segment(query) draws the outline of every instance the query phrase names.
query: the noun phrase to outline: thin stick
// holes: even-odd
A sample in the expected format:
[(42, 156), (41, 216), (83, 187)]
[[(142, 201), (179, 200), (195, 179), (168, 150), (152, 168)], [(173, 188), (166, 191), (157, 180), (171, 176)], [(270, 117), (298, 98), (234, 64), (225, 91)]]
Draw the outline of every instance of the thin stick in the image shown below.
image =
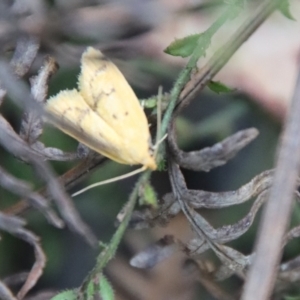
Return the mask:
[(287, 119), (282, 137), (278, 155), (277, 164), (275, 171), (273, 183), (271, 188), (268, 201), (262, 217), (262, 223), (260, 227), (259, 234), (256, 245), (256, 253), (254, 261), (249, 273), (249, 278), (245, 285), (244, 293), (241, 299), (246, 300), (258, 299), (263, 300), (269, 299), (274, 287), (277, 267), (282, 253), (283, 236), (287, 228), (292, 208), (294, 191), (296, 187), (300, 163), (300, 140), (299, 136), (300, 128), (300, 120), (299, 116), (300, 110), (300, 71), (299, 69), (298, 77), (292, 102)]
[(161, 107), (162, 99), (162, 90), (163, 92), (162, 86), (159, 86), (158, 90), (157, 105), (157, 128), (156, 137), (156, 141), (155, 145), (159, 144), (159, 141), (161, 137), (161, 125), (162, 111)]

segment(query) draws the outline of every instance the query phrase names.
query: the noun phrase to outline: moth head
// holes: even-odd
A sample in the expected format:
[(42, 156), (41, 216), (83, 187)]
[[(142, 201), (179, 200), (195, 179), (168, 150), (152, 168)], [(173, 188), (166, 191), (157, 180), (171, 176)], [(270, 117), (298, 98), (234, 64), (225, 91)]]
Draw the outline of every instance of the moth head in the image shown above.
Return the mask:
[(142, 162), (142, 165), (152, 170), (156, 170), (157, 168), (157, 166), (154, 158), (153, 155), (148, 155), (150, 156), (145, 157)]

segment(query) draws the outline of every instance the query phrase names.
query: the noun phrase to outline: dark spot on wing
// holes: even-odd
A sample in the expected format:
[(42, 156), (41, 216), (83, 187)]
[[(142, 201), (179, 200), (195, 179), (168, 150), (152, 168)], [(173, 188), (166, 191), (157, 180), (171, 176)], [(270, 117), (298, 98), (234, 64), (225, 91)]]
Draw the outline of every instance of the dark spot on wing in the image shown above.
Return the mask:
[(102, 55), (100, 59), (102, 61), (110, 62), (110, 59), (103, 55)]
[(117, 119), (117, 116), (114, 114), (111, 116), (115, 119)]
[(99, 137), (102, 138), (103, 138), (103, 136), (99, 131), (98, 133)]
[(97, 95), (93, 95), (94, 102), (92, 108), (91, 106), (92, 110), (96, 111), (98, 105), (101, 100), (103, 93), (101, 93)]
[(129, 112), (127, 110), (125, 113), (125, 116), (128, 116), (129, 114)]
[(96, 74), (94, 75), (97, 75), (104, 72), (107, 68), (107, 64), (104, 64), (96, 70)]
[(81, 130), (83, 133), (83, 129), (81, 125), (82, 120), (90, 113), (90, 109), (87, 109), (89, 108), (82, 110), (84, 109), (77, 108), (78, 112), (80, 113), (79, 116), (78, 120), (79, 122), (78, 121)]
[(92, 108), (91, 106), (92, 110), (96, 111), (96, 110), (102, 99), (104, 95), (108, 97), (109, 96), (116, 91), (115, 90), (112, 86), (111, 90), (110, 90), (106, 92), (102, 91), (101, 93), (97, 94), (92, 94), (92, 96), (94, 100), (94, 101)]
[(111, 90), (110, 90), (106, 92), (103, 93), (107, 96), (108, 96), (115, 92), (115, 88), (113, 87), (112, 86)]
[(69, 107), (70, 108), (65, 108), (67, 109), (63, 110), (61, 114), (63, 118), (64, 118), (67, 112), (73, 110), (73, 108)]
[[(78, 118), (78, 122), (76, 122), (76, 126), (79, 126), (80, 131), (81, 131), (82, 133), (83, 129), (81, 125), (82, 120), (84, 119), (86, 115), (90, 113), (90, 109), (83, 109), (76, 107), (75, 108), (71, 107), (69, 108), (68, 108), (63, 111), (62, 112), (62, 118), (68, 120), (66, 117), (67, 113), (74, 110), (77, 111), (78, 111), (79, 115)], [(68, 123), (73, 123), (69, 121)]]

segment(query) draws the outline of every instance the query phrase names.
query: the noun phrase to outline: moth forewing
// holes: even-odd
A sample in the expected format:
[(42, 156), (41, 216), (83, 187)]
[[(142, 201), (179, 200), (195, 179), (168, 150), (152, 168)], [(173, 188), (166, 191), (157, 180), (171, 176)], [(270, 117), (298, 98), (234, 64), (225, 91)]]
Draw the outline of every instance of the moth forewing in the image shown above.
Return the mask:
[(89, 106), (101, 116), (106, 121), (108, 125), (115, 129), (124, 140), (138, 139), (140, 137), (147, 139), (150, 137), (147, 120), (143, 110), (136, 96), (130, 86), (127, 82), (123, 75), (113, 63), (105, 58), (100, 51), (89, 47), (83, 54), (82, 58), (81, 71), (79, 79), (79, 89)]
[[(61, 119), (61, 125), (54, 124), (64, 132), (86, 145), (90, 148), (108, 157), (112, 156), (113, 157), (117, 156), (119, 147), (122, 147), (122, 143), (118, 136), (96, 113), (92, 111), (83, 99), (79, 92), (75, 90), (65, 90), (48, 100), (46, 107), (47, 111)], [(72, 127), (72, 131), (67, 129)], [(108, 141), (115, 141), (112, 143)]]
[(147, 120), (143, 110), (135, 94), (118, 68), (99, 51), (90, 47), (82, 54), (81, 69), (81, 73), (79, 79), (79, 88), (84, 98), (93, 110), (104, 119), (107, 124), (121, 137), (123, 143), (122, 152), (129, 164), (142, 164), (154, 169), (156, 166), (149, 148), (150, 135)]
[[(81, 73), (79, 77), (79, 91), (74, 90), (70, 91), (64, 91), (49, 100), (46, 107), (50, 112), (70, 123), (78, 130), (78, 134), (71, 133), (60, 127), (60, 129), (100, 153), (118, 162), (131, 165), (136, 164), (141, 164), (150, 169), (156, 169), (156, 164), (151, 149), (151, 139), (146, 117), (135, 94), (122, 74), (114, 64), (103, 56), (101, 52), (91, 47), (90, 47), (82, 54), (81, 67)], [(94, 141), (89, 143), (89, 140)]]

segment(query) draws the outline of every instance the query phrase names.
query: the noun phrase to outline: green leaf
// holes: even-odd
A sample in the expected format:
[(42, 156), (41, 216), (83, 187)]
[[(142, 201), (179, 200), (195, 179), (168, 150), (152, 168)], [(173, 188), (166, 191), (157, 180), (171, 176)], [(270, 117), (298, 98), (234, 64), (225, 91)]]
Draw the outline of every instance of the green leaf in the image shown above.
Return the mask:
[(100, 295), (102, 300), (114, 300), (114, 293), (113, 289), (111, 285), (105, 276), (102, 275), (101, 274), (99, 283), (100, 287)]
[(228, 7), (229, 19), (233, 20), (234, 19), (244, 10), (246, 2), (245, 0), (224, 0), (224, 2), (227, 6)]
[(296, 20), (293, 16), (290, 11), (290, 4), (289, 0), (281, 0), (281, 1), (278, 8), (281, 13), (287, 18), (291, 20), (296, 21)]
[(229, 93), (234, 91), (235, 90), (218, 81), (210, 81), (208, 85), (207, 86), (210, 90), (218, 94), (225, 93)]
[(95, 288), (97, 291), (97, 288), (92, 280), (88, 283), (86, 291), (87, 296), (86, 297), (87, 300), (91, 300), (95, 298), (94, 295), (95, 297)]
[(157, 169), (159, 171), (167, 171), (167, 166), (166, 161), (163, 157), (163, 156), (162, 154), (162, 158), (157, 161), (159, 161)]
[(75, 290), (67, 290), (65, 291), (64, 291), (58, 294), (51, 298), (51, 300), (76, 300), (77, 298), (77, 294)]
[(141, 101), (142, 108), (143, 107), (148, 108), (152, 109), (150, 108), (155, 108), (157, 104), (157, 97), (155, 96), (156, 97), (152, 97)]
[[(89, 300), (99, 299), (104, 300), (114, 300), (114, 293), (113, 289), (108, 281), (105, 276), (101, 273), (99, 274), (98, 274), (92, 279), (88, 282), (87, 287), (85, 291), (86, 293), (84, 299)], [(70, 300), (68, 299), (67, 299), (65, 300)]]
[(141, 196), (140, 201), (140, 205), (147, 205), (157, 209), (158, 203), (157, 197), (155, 191), (151, 185), (150, 185), (148, 181), (144, 186), (142, 192), (143, 193)]
[(204, 33), (200, 33), (202, 34), (196, 34), (185, 37), (181, 39), (176, 40), (169, 45), (164, 51), (164, 52), (173, 56), (177, 56), (186, 57), (190, 56), (193, 52), (197, 44), (197, 43), (201, 43), (202, 45), (201, 49), (203, 53), (201, 56), (205, 55), (205, 50), (209, 47), (210, 43), (210, 37), (206, 34)]

